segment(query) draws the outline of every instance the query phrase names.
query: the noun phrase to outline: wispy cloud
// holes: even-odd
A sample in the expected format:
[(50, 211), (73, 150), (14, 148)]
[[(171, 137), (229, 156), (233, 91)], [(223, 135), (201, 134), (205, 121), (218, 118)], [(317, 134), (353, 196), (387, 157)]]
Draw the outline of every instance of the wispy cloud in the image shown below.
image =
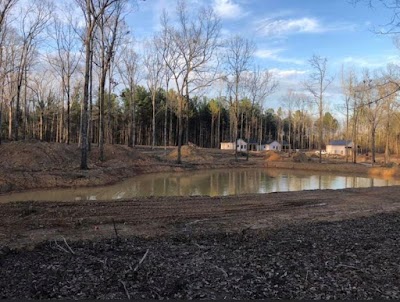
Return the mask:
[(288, 18), (276, 17), (276, 13), (275, 16), (271, 16), (262, 19), (255, 22), (256, 28), (259, 33), (266, 36), (283, 36), (292, 34), (307, 33), (321, 33), (330, 31), (334, 31), (349, 30), (353, 31), (356, 27), (354, 24), (348, 23), (335, 23), (325, 24), (320, 20), (316, 18), (312, 17)]
[(213, 7), (215, 11), (221, 18), (228, 19), (237, 19), (242, 17), (246, 15), (246, 13), (242, 7), (237, 3), (236, 3), (232, 0), (214, 0), (214, 2)]
[(357, 67), (364, 68), (380, 68), (385, 67), (389, 64), (400, 64), (400, 57), (396, 55), (388, 55), (390, 56), (386, 56), (364, 57), (354, 57), (350, 56), (346, 57), (342, 60), (343, 63)]
[(309, 71), (305, 70), (287, 69), (282, 69), (274, 68), (270, 70), (274, 76), (278, 77), (277, 78), (284, 79), (295, 78), (293, 77), (301, 76), (307, 73)]
[(292, 64), (301, 65), (305, 64), (305, 61), (299, 59), (283, 57), (279, 54), (285, 50), (283, 49), (260, 49), (255, 52), (255, 56), (262, 59), (267, 59), (282, 63), (288, 63)]

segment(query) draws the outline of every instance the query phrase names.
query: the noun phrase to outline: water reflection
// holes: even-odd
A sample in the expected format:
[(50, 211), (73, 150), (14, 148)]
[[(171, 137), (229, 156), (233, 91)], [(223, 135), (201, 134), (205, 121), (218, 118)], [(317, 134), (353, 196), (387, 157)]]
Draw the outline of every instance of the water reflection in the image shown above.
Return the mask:
[(129, 179), (118, 184), (104, 187), (48, 190), (10, 194), (0, 196), (0, 202), (27, 200), (65, 201), (70, 200), (111, 200), (144, 196), (177, 196), (201, 195), (218, 196), (257, 193), (263, 193), (323, 189), (334, 189), (400, 185), (400, 180), (384, 179), (353, 176), (334, 175), (330, 173), (322, 173), (288, 170), (266, 169), (258, 168), (253, 169), (211, 170), (207, 171), (163, 173), (143, 175)]

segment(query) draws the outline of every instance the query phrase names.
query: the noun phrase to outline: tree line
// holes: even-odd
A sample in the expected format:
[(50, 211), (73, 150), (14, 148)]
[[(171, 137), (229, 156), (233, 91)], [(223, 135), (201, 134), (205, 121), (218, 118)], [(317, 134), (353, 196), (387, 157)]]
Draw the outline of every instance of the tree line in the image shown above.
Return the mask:
[[(336, 109), (335, 117), (329, 107), (328, 87), (334, 82), (329, 72), (326, 58), (315, 55), (309, 60), (310, 74), (295, 90), (288, 90), (286, 95), (279, 97), (280, 108), (274, 110), (265, 105), (273, 98), (279, 83), (273, 73), (256, 65), (254, 58), (256, 46), (250, 39), (236, 34), (227, 38), (221, 37), (221, 21), (211, 7), (190, 8), (185, 1), (177, 1), (176, 12), (169, 16), (165, 11), (160, 18), (159, 31), (142, 43), (143, 51), (138, 51), (137, 44), (125, 19), (139, 3), (127, 0), (76, 0), (68, 2), (59, 2), (47, 0), (34, 0), (22, 6), (20, 0), (0, 0), (0, 140), (20, 140), (33, 139), (70, 144), (78, 143), (81, 149), (81, 169), (87, 169), (87, 156), (94, 144), (100, 148), (100, 160), (104, 160), (104, 144), (114, 144), (164, 146), (178, 146), (177, 162), (181, 162), (181, 145), (191, 142), (203, 147), (218, 148), (221, 141), (234, 141), (239, 138), (260, 143), (272, 139), (287, 143), (291, 149), (322, 149), (332, 139), (350, 139), (365, 150), (370, 150), (374, 161), (376, 149), (384, 150), (388, 161), (391, 153), (399, 153), (398, 146), (399, 130), (397, 98), (399, 88), (395, 66), (389, 66), (386, 71), (372, 75), (367, 69), (361, 77), (351, 70), (342, 71), (341, 79), (343, 104)], [(352, 159), (356, 163), (358, 154), (354, 152)]]

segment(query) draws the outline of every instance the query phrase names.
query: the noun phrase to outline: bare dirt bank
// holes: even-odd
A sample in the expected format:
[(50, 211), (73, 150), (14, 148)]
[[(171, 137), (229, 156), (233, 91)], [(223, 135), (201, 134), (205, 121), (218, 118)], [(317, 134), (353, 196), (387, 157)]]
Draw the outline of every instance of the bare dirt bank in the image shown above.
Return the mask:
[(148, 173), (231, 167), (251, 167), (260, 164), (260, 158), (256, 158), (247, 162), (243, 157), (236, 161), (232, 152), (205, 149), (183, 146), (182, 151), (183, 164), (176, 164), (176, 148), (169, 148), (165, 150), (159, 147), (153, 150), (149, 147), (140, 147), (131, 148), (121, 145), (105, 145), (105, 152), (106, 159), (103, 163), (98, 160), (99, 153), (97, 147), (93, 145), (89, 160), (89, 170), (80, 170), (80, 151), (77, 145), (72, 145), (40, 142), (13, 142), (0, 144), (0, 193), (43, 188), (57, 188), (95, 186), (111, 184), (139, 174)]

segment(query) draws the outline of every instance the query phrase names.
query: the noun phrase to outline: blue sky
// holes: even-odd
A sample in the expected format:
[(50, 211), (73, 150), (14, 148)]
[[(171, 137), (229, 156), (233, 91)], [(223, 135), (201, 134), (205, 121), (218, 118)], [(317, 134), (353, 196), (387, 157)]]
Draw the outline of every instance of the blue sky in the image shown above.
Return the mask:
[[(308, 61), (313, 54), (328, 58), (328, 71), (337, 80), (330, 88), (328, 95), (336, 102), (340, 102), (340, 91), (339, 86), (341, 65), (361, 71), (365, 67), (372, 71), (384, 67), (389, 63), (398, 63), (400, 51), (395, 47), (390, 35), (379, 35), (373, 32), (390, 20), (391, 12), (379, 7), (371, 8), (362, 3), (355, 6), (348, 0), (211, 0), (187, 0), (190, 6), (195, 7), (199, 5), (211, 5), (222, 19), (222, 35), (227, 36), (234, 34), (240, 34), (254, 40), (257, 46), (257, 50), (255, 56), (257, 64), (274, 72), (280, 82), (280, 91), (275, 95), (269, 107), (275, 107), (279, 106), (278, 98), (289, 88), (301, 90), (301, 82), (305, 80), (310, 70)], [(129, 16), (129, 23), (135, 35), (139, 40), (152, 34), (158, 27), (160, 14), (164, 8), (173, 15), (175, 8), (176, 0), (149, 0), (138, 2), (138, 6), (134, 13)]]

